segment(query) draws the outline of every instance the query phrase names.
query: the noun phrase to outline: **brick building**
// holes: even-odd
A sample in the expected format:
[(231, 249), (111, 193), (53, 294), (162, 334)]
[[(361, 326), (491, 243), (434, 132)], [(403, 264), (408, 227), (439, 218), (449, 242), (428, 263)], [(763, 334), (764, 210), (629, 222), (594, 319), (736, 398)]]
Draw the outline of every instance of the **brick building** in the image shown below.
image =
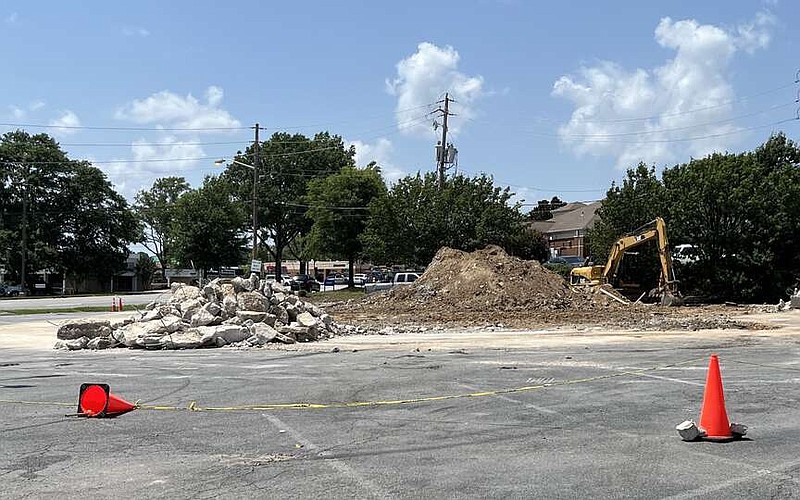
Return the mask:
[(589, 251), (585, 244), (586, 234), (588, 230), (592, 228), (597, 217), (596, 212), (602, 203), (597, 201), (588, 203), (578, 202), (569, 203), (561, 208), (552, 210), (553, 217), (548, 220), (531, 222), (532, 227), (542, 233), (548, 242), (551, 256), (575, 256), (586, 257)]

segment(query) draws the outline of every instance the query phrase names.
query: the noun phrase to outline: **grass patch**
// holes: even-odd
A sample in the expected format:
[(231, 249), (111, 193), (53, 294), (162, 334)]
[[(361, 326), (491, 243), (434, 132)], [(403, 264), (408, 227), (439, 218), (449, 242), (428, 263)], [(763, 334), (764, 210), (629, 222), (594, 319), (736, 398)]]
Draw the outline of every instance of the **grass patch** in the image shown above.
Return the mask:
[[(109, 312), (109, 306), (78, 306), (80, 307), (60, 308), (31, 308), (7, 310), (0, 310), (0, 314), (7, 315), (32, 315), (58, 313), (92, 312)], [(129, 306), (130, 310), (133, 311), (133, 306)]]

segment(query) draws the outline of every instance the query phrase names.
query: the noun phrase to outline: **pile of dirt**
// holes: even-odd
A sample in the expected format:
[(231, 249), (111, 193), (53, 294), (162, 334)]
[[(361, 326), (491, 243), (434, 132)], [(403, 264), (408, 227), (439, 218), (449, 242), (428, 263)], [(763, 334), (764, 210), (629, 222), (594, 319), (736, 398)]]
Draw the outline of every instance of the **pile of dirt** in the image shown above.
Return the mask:
[(421, 278), (412, 285), (395, 289), (389, 292), (389, 299), (461, 310), (562, 310), (584, 305), (592, 300), (588, 294), (576, 292), (568, 287), (560, 276), (545, 268), (537, 261), (528, 261), (510, 256), (500, 247), (490, 246), (470, 253), (445, 247), (438, 252)]
[(369, 296), (354, 306), (363, 314), (398, 315), (412, 315), (422, 322), (435, 321), (470, 323), (505, 323), (506, 317), (522, 314), (546, 317), (565, 312), (588, 312), (617, 307), (608, 298), (585, 291), (571, 289), (560, 276), (545, 268), (537, 261), (528, 261), (510, 256), (500, 247), (490, 246), (473, 252), (465, 252), (445, 247), (438, 252), (420, 279), (408, 286), (398, 286), (387, 292)]

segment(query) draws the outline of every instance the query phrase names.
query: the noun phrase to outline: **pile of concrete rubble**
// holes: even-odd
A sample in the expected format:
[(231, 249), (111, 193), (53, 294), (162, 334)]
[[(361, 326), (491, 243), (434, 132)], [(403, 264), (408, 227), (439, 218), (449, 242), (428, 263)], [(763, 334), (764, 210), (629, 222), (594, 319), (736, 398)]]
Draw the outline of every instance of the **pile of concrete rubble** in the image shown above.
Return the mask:
[(120, 347), (155, 349), (185, 349), (205, 347), (240, 346), (263, 346), (272, 342), (290, 343), (311, 341), (328, 338), (341, 332), (350, 333), (345, 326), (341, 327), (321, 308), (304, 301), (281, 284), (262, 281), (254, 274), (248, 280), (239, 277), (229, 280), (217, 279), (202, 288), (173, 283), (170, 294), (164, 294), (138, 314), (118, 321), (100, 320), (73, 321), (63, 325), (58, 329), (56, 348), (75, 350)]

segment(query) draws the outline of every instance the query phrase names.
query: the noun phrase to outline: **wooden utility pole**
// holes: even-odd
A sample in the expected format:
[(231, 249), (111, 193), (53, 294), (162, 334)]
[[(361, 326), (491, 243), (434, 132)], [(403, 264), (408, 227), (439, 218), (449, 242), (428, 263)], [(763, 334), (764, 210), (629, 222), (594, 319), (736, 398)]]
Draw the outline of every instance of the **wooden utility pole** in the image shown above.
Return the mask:
[(444, 100), (444, 109), (440, 108), (437, 110), (443, 114), (443, 120), (442, 133), (441, 146), (439, 150), (438, 167), (438, 187), (441, 192), (444, 187), (445, 167), (447, 152), (447, 137), (449, 110), (449, 101), (450, 103), (449, 93), (446, 93)]
[(21, 255), (21, 272), (20, 283), (22, 286), (23, 293), (27, 294), (28, 291), (26, 278), (27, 256), (27, 226), (28, 194), (30, 170), (29, 164), (25, 161), (23, 169), (24, 175), (23, 181), (22, 210), (21, 238), (22, 242)]
[[(252, 201), (253, 240), (252, 260), (257, 260), (258, 238), (258, 227), (257, 196), (258, 170), (260, 159), (259, 150), (260, 152), (259, 133), (259, 124), (256, 122), (254, 129), (255, 133), (254, 142), (253, 186)], [(257, 271), (260, 273), (260, 269)]]

